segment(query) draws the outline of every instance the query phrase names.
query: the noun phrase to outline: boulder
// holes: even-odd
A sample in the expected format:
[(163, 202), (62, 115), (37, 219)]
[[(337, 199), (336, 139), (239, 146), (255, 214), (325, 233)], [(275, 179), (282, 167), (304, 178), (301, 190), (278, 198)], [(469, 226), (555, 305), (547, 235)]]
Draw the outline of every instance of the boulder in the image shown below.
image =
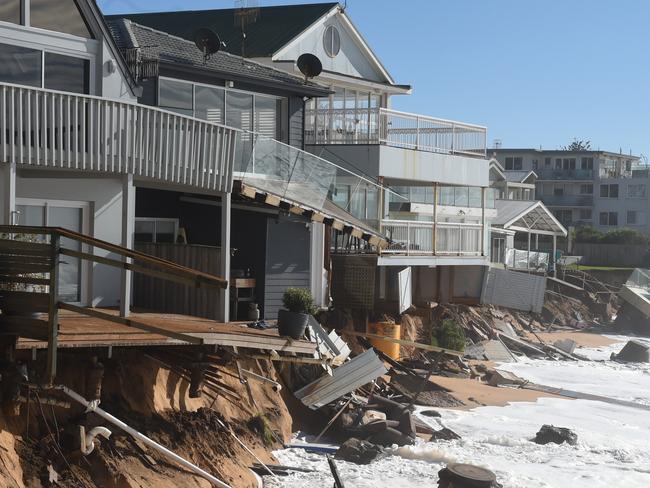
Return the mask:
[(496, 475), (493, 472), (482, 467), (466, 464), (451, 463), (437, 473), (439, 477), (438, 484), (439, 488), (499, 488), (502, 486), (497, 481)]
[(410, 411), (406, 411), (402, 413), (399, 419), (399, 425), (398, 430), (403, 434), (414, 439), (416, 436), (416, 429), (415, 420), (413, 416)]
[(630, 340), (618, 354), (612, 354), (612, 359), (624, 362), (641, 362), (645, 363), (650, 362), (650, 346), (637, 340)]
[(367, 440), (374, 444), (382, 446), (388, 446), (397, 445), (399, 446), (410, 445), (414, 443), (414, 439), (408, 436), (403, 434), (398, 430), (389, 427), (383, 431), (373, 435)]
[(446, 428), (441, 429), (433, 432), (429, 440), (430, 442), (438, 440), (454, 440), (461, 439), (461, 436), (456, 433), (450, 429)]
[(341, 445), (335, 454), (335, 458), (338, 459), (357, 464), (370, 464), (382, 451), (381, 447), (378, 446), (366, 441), (360, 440), (355, 438), (351, 438)]
[(550, 425), (543, 425), (539, 432), (536, 435), (534, 442), (538, 444), (546, 444), (550, 443), (561, 444), (565, 442), (572, 446), (577, 444), (577, 434), (568, 428), (557, 427)]
[(428, 417), (433, 417), (437, 418), (441, 417), (441, 414), (438, 412), (434, 410), (423, 410), (425, 411), (420, 411), (419, 414)]

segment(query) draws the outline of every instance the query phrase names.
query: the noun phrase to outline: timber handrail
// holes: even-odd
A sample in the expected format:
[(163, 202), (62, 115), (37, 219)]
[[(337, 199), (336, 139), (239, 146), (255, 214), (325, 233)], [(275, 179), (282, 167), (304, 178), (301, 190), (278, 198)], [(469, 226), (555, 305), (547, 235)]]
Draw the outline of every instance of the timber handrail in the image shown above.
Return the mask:
[[(59, 249), (61, 253), (98, 262), (102, 260), (102, 264), (128, 269), (161, 278), (177, 281), (179, 277), (184, 284), (193, 285), (197, 287), (205, 286), (225, 289), (229, 286), (227, 280), (156, 257), (66, 229), (58, 227), (10, 226), (0, 226), (0, 233), (15, 234), (50, 235), (56, 234), (69, 239), (117, 254), (123, 257), (132, 259), (151, 266), (162, 268), (161, 271), (151, 269), (140, 266), (100, 257), (63, 248)], [(163, 274), (168, 276), (159, 276)]]

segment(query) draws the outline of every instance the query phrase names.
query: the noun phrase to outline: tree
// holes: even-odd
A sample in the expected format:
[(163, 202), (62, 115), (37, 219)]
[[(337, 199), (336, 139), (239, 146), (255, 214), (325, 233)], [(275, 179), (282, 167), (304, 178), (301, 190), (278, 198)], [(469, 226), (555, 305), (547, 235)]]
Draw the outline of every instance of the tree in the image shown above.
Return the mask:
[(588, 140), (579, 140), (575, 138), (568, 146), (563, 146), (561, 150), (568, 151), (576, 151), (574, 152), (582, 151), (586, 151), (591, 150), (591, 142)]

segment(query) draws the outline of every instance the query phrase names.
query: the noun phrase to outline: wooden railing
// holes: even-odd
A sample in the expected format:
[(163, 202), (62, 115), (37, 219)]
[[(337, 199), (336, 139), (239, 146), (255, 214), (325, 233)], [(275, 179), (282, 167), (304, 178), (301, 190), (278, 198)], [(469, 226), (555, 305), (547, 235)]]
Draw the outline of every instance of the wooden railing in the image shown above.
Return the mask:
[(103, 98), (0, 83), (0, 160), (35, 167), (65, 169), (111, 174), (132, 174), (141, 178), (217, 191), (231, 191), (235, 154), (240, 132), (236, 129), (148, 106)]
[[(192, 344), (202, 344), (203, 340), (199, 337), (176, 332), (97, 310), (61, 301), (59, 295), (59, 267), (61, 256), (68, 256), (199, 288), (224, 289), (228, 286), (227, 280), (198, 271), (141, 252), (135, 251), (62, 228), (44, 227), (0, 226), (0, 327), (0, 333), (48, 341), (47, 371), (45, 381), (51, 383), (56, 375), (56, 357), (58, 344), (59, 310), (66, 310), (139, 329)], [(92, 250), (74, 250), (71, 243), (82, 249), (81, 245), (106, 251), (119, 256), (121, 260), (93, 255)], [(33, 314), (47, 313), (47, 321)]]

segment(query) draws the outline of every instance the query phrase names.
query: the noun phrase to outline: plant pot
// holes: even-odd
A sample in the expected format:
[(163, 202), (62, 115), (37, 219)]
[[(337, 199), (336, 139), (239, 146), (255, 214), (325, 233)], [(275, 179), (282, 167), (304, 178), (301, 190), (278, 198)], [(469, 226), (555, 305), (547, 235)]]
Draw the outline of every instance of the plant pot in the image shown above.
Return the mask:
[(301, 339), (305, 331), (308, 321), (309, 315), (304, 313), (296, 313), (281, 309), (278, 313), (278, 331), (280, 336), (288, 336), (296, 340)]

